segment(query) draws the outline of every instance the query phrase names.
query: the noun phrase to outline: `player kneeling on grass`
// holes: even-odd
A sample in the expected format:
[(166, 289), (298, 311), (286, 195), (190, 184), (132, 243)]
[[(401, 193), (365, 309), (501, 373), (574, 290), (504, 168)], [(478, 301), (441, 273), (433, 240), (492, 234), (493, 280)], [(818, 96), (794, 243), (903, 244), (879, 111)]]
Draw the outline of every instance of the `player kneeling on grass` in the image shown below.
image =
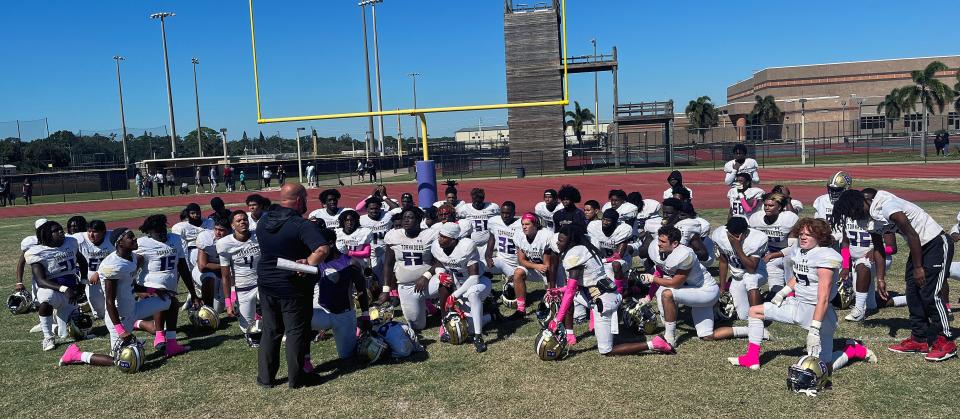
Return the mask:
[(86, 231), (82, 231), (72, 235), (77, 241), (79, 245), (79, 251), (87, 261), (88, 270), (87, 274), (88, 282), (86, 286), (86, 293), (94, 319), (104, 319), (104, 298), (103, 289), (97, 274), (97, 270), (101, 261), (114, 250), (113, 246), (107, 238), (108, 233), (105, 223), (101, 220), (93, 220), (88, 225)]
[[(614, 345), (613, 329), (616, 314), (621, 302), (621, 296), (616, 291), (615, 284), (606, 275), (599, 251), (588, 239), (583, 228), (574, 224), (560, 227), (557, 238), (557, 247), (562, 265), (566, 272), (567, 277), (560, 305), (555, 318), (546, 325), (548, 329), (555, 332), (570, 310), (577, 295), (586, 300), (592, 308), (594, 319), (594, 333), (597, 339), (597, 348), (602, 355), (626, 355), (649, 351), (664, 353), (673, 353), (673, 346), (658, 335), (645, 342), (623, 343)], [(583, 285), (582, 291), (579, 284)]]
[[(766, 265), (762, 258), (767, 250), (768, 236), (762, 232), (748, 227), (747, 220), (742, 217), (731, 217), (725, 225), (718, 228), (711, 235), (719, 250), (719, 267), (720, 289), (730, 290), (722, 293), (728, 295), (738, 319), (746, 321), (750, 307), (762, 304), (762, 296), (759, 288), (766, 283)], [(710, 339), (722, 339), (734, 337), (747, 337), (748, 327), (717, 327)]]
[(603, 259), (605, 273), (609, 279), (613, 277), (617, 293), (623, 294), (626, 282), (626, 273), (630, 270), (632, 256), (629, 251), (629, 242), (632, 237), (632, 228), (630, 224), (620, 222), (620, 215), (616, 208), (609, 208), (603, 212), (601, 220), (591, 221), (587, 227), (587, 232), (594, 247), (598, 249)]
[[(433, 260), (433, 275), (428, 269), (417, 282), (416, 289), (420, 292), (425, 292), (432, 297), (436, 296), (443, 303), (441, 308), (442, 318), (446, 319), (450, 310), (455, 310), (458, 314), (463, 313), (471, 318), (473, 342), (477, 353), (487, 351), (487, 346), (482, 336), (483, 326), (490, 321), (490, 314), (484, 314), (483, 301), (492, 294), (492, 284), (488, 277), (482, 276), (483, 270), (476, 244), (469, 238), (459, 239), (461, 232), (459, 226), (454, 223), (445, 223), (440, 229), (439, 235), (430, 247)], [(440, 330), (440, 341), (451, 342), (451, 336), (442, 324)], [(465, 306), (465, 310), (460, 309), (460, 305)]]
[(257, 306), (259, 302), (259, 295), (257, 285), (258, 278), (256, 268), (260, 255), (260, 249), (256, 234), (249, 229), (248, 215), (243, 210), (236, 210), (231, 215), (231, 226), (233, 233), (216, 241), (216, 248), (219, 255), (223, 295), (227, 295), (225, 304), (227, 315), (232, 317), (238, 314), (235, 308), (235, 303), (239, 308), (238, 325), (243, 332), (247, 344), (254, 349), (260, 346), (261, 331), (257, 325)]
[(423, 276), (432, 266), (432, 256), (430, 247), (437, 236), (437, 228), (421, 229), (422, 211), (417, 208), (411, 208), (401, 213), (402, 229), (390, 230), (384, 238), (386, 248), (384, 265), (386, 281), (378, 302), (381, 306), (389, 301), (394, 306), (399, 305), (408, 324), (418, 334), (426, 327), (426, 316), (425, 307), (427, 290), (426, 285), (421, 283)]
[(833, 339), (837, 324), (837, 317), (830, 300), (837, 294), (837, 277), (841, 262), (841, 255), (830, 247), (832, 243), (831, 229), (825, 221), (811, 218), (803, 218), (797, 222), (791, 234), (799, 238), (798, 246), (792, 246), (786, 249), (786, 258), (791, 261), (792, 274), (787, 283), (769, 302), (751, 307), (749, 313), (749, 340), (747, 352), (743, 356), (727, 358), (731, 364), (755, 370), (760, 368), (760, 346), (763, 336), (763, 321), (767, 320), (796, 325), (808, 330), (806, 341), (807, 355), (816, 357), (828, 366), (828, 375), (832, 370), (841, 368), (851, 361), (858, 360), (876, 361), (875, 355), (858, 341), (848, 341), (843, 351), (833, 353)]
[[(515, 204), (511, 201), (505, 201), (500, 207), (500, 216), (490, 218), (488, 225), (490, 235), (483, 256), (486, 263), (485, 269), (488, 275), (503, 275), (508, 283), (513, 280), (518, 266), (517, 246), (514, 240), (517, 233), (521, 231), (522, 220), (516, 217)], [(519, 311), (525, 312), (525, 288), (522, 284), (520, 289), (524, 291), (522, 298), (518, 293), (516, 303)]]
[(136, 272), (144, 266), (144, 258), (134, 253), (138, 246), (137, 239), (132, 231), (125, 228), (119, 228), (112, 231), (106, 240), (116, 250), (100, 262), (97, 272), (102, 282), (105, 298), (105, 324), (110, 335), (111, 355), (99, 354), (81, 351), (77, 345), (71, 344), (60, 359), (59, 365), (83, 363), (100, 366), (118, 365), (126, 372), (136, 372), (140, 366), (138, 362), (125, 368), (118, 359), (125, 346), (136, 345), (138, 353), (141, 345), (131, 333), (134, 329), (134, 324), (138, 319), (149, 316), (155, 312), (169, 308), (172, 301), (164, 296), (154, 295), (136, 300), (136, 294), (146, 290), (136, 284)]
[[(27, 250), (24, 255), (26, 263), (31, 266), (34, 279), (38, 288), (37, 293), (38, 311), (43, 337), (42, 348), (45, 352), (55, 348), (55, 339), (52, 332), (54, 310), (64, 325), (68, 323), (76, 305), (77, 299), (83, 292), (82, 282), (86, 282), (87, 262), (79, 252), (77, 240), (72, 237), (67, 237), (61, 225), (54, 221), (47, 221), (37, 228), (38, 244)], [(66, 336), (67, 330), (62, 326), (59, 331), (62, 338)], [(78, 279), (78, 268), (83, 277)]]
[(521, 230), (515, 233), (513, 242), (516, 246), (516, 252), (518, 266), (514, 270), (511, 278), (516, 298), (516, 312), (525, 314), (527, 281), (529, 280), (540, 281), (547, 285), (549, 274), (551, 270), (548, 254), (548, 250), (553, 233), (549, 228), (541, 228), (541, 218), (532, 213), (526, 213), (520, 218)]
[(213, 229), (203, 231), (197, 236), (196, 243), (198, 250), (198, 257), (197, 262), (191, 273), (196, 287), (200, 288), (200, 295), (206, 306), (213, 308), (215, 313), (221, 313), (224, 308), (225, 297), (231, 294), (222, 292), (222, 266), (216, 245), (217, 241), (231, 234), (231, 216), (215, 218)]
[(657, 273), (643, 275), (644, 282), (651, 282), (658, 285), (656, 296), (660, 310), (660, 315), (665, 327), (664, 339), (672, 346), (676, 347), (676, 330), (679, 304), (691, 307), (693, 321), (698, 337), (706, 339), (714, 334), (714, 307), (719, 297), (719, 288), (714, 279), (700, 262), (691, 248), (681, 244), (681, 231), (675, 227), (665, 226), (658, 231), (657, 240), (645, 249), (647, 258), (655, 265)]
[(148, 294), (171, 299), (171, 304), (168, 308), (160, 309), (154, 314), (152, 322), (148, 321), (137, 322), (134, 326), (138, 329), (155, 333), (154, 346), (156, 350), (164, 352), (168, 358), (187, 351), (190, 347), (178, 345), (176, 338), (177, 322), (180, 304), (176, 296), (178, 277), (185, 285), (190, 295), (190, 301), (195, 308), (202, 306), (202, 301), (197, 295), (185, 257), (180, 236), (168, 232), (166, 215), (156, 214), (146, 218), (139, 230), (147, 236), (137, 239), (136, 253), (144, 258), (146, 274), (142, 276), (142, 283)]

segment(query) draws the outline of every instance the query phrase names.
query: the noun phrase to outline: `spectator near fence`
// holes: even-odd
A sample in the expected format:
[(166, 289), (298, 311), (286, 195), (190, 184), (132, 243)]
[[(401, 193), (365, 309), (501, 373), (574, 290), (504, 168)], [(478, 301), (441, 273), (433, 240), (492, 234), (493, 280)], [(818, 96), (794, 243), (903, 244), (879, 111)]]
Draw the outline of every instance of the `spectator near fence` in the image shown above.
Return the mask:
[(271, 179), (273, 174), (268, 167), (265, 167), (262, 172), (263, 186), (262, 188), (269, 188), (271, 185)]
[(246, 182), (246, 176), (245, 171), (241, 170), (239, 175), (240, 189), (242, 191), (246, 191), (247, 189)]
[(366, 165), (366, 169), (369, 175), (369, 178), (370, 182), (375, 182), (377, 179), (377, 168), (374, 162), (373, 161), (368, 159)]
[(195, 179), (196, 194), (200, 194), (203, 187), (202, 179), (201, 168), (198, 166), (195, 171)]
[(223, 169), (223, 178), (225, 186), (227, 192), (233, 192), (235, 188), (234, 189), (233, 170), (229, 165), (225, 165)]
[(217, 186), (216, 171), (216, 165), (212, 165), (209, 170), (209, 180), (211, 188), (210, 189), (210, 193), (215, 193), (216, 191)]
[(156, 185), (157, 191), (157, 196), (165, 196), (165, 188), (164, 177), (160, 169), (157, 169), (153, 178)]
[(174, 196), (176, 191), (175, 192), (175, 187), (176, 179), (174, 175), (172, 170), (167, 170), (166, 177), (166, 186), (168, 187), (170, 196)]
[(315, 168), (313, 164), (313, 162), (308, 162), (308, 164), (306, 167), (307, 178), (307, 182), (309, 187), (314, 187), (316, 186), (316, 182), (314, 178), (314, 172)]
[(143, 191), (143, 180), (141, 172), (138, 170), (135, 175), (135, 185), (137, 189), (137, 195), (138, 197), (142, 197), (144, 196)]
[(0, 179), (0, 207), (5, 207), (7, 202), (7, 193), (9, 186), (9, 181), (5, 178)]
[(278, 183), (278, 187), (282, 187), (285, 182), (286, 176), (285, 170), (284, 169), (282, 165), (278, 165), (277, 168), (276, 175), (277, 173)]
[(25, 203), (28, 205), (32, 204), (33, 186), (32, 182), (29, 177), (24, 179), (22, 186), (22, 190)]

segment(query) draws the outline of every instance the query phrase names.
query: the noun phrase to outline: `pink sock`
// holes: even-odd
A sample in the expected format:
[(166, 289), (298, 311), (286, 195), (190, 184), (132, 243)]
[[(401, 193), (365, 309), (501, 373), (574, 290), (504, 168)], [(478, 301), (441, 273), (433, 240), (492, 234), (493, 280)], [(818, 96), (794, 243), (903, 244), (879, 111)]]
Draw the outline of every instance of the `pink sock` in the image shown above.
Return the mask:
[(594, 314), (593, 310), (590, 310), (589, 315), (588, 330), (592, 332), (594, 329)]
[(516, 299), (517, 303), (517, 311), (521, 312), (525, 312), (526, 307), (525, 298), (518, 298)]
[(257, 321), (261, 320), (262, 317), (261, 316), (259, 313), (256, 313), (254, 316), (254, 320)]
[(617, 293), (622, 294), (624, 290), (625, 286), (625, 281), (621, 279), (615, 279), (614, 281)]
[(739, 365), (747, 367), (759, 364), (759, 356), (761, 348), (759, 344), (752, 343), (748, 343), (747, 353), (738, 357)]
[(854, 343), (854, 344), (847, 346), (844, 351), (847, 356), (849, 360), (861, 360), (866, 358), (867, 348), (859, 343)]
[(155, 336), (154, 343), (155, 346), (161, 343), (165, 343), (167, 340), (163, 330), (159, 330), (155, 332)]
[(656, 293), (659, 287), (659, 284), (653, 283), (651, 283), (647, 295), (647, 297), (651, 300), (655, 299)]

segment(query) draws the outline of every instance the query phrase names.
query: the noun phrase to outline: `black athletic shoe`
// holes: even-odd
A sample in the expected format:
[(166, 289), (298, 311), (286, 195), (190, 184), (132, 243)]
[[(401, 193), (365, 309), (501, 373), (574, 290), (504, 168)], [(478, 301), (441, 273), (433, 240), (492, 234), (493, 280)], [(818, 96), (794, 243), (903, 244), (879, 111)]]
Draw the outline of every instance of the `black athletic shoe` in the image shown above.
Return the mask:
[(250, 348), (259, 348), (260, 346), (260, 334), (251, 334), (247, 333), (246, 332), (245, 337), (246, 342)]
[(482, 353), (486, 351), (487, 349), (487, 345), (484, 341), (482, 335), (478, 334), (474, 335), (473, 342), (477, 353)]

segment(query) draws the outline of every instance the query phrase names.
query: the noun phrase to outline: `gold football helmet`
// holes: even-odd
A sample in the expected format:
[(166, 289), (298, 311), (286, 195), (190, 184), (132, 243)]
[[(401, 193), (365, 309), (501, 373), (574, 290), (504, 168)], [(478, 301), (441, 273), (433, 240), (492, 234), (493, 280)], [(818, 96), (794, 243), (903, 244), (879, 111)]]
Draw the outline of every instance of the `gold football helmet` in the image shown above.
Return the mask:
[(807, 394), (809, 396), (816, 396), (818, 391), (822, 390), (828, 387), (830, 382), (828, 366), (816, 357), (807, 354), (799, 359), (796, 363), (788, 368), (787, 387), (794, 392)]
[(373, 333), (364, 333), (359, 337), (357, 347), (358, 355), (369, 363), (371, 364), (377, 361), (386, 353), (388, 346), (383, 338)]
[(455, 311), (449, 311), (444, 318), (443, 324), (449, 339), (449, 343), (455, 345), (459, 345), (464, 343), (468, 340), (469, 336), (468, 326), (465, 320), (465, 318)]
[(556, 361), (561, 359), (567, 355), (569, 351), (566, 343), (565, 332), (562, 325), (558, 325), (557, 331), (553, 332), (545, 328), (537, 335), (535, 342), (535, 351), (540, 359), (546, 361)]
[(836, 202), (842, 192), (852, 188), (853, 178), (846, 172), (840, 171), (832, 176), (827, 186), (829, 197), (831, 202)]
[(189, 319), (192, 325), (201, 329), (207, 329), (210, 331), (214, 331), (218, 329), (219, 325), (219, 315), (210, 307), (205, 305), (195, 310), (190, 310)]
[(144, 362), (143, 343), (131, 336), (127, 341), (118, 340), (116, 346), (113, 351), (114, 359), (114, 363), (122, 372), (131, 374), (136, 373), (140, 370)]

